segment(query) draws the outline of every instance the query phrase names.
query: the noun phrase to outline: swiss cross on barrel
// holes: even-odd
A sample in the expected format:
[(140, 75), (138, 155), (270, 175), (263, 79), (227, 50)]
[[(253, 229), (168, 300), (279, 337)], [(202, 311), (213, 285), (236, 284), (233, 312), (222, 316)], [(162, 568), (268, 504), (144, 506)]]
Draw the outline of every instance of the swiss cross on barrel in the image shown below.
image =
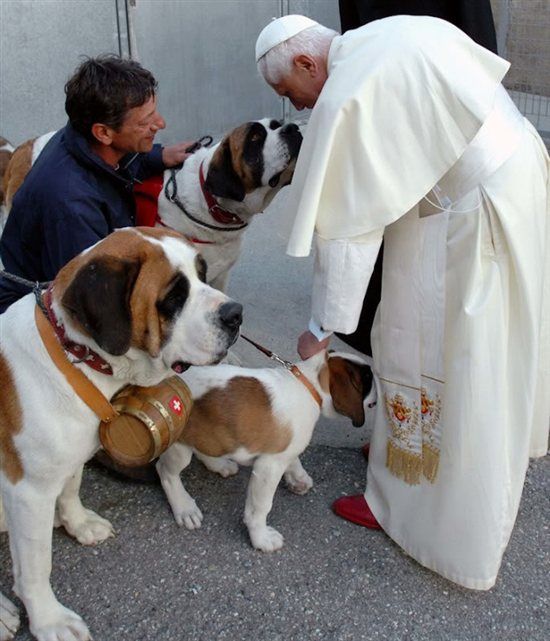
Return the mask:
[(183, 405), (181, 399), (177, 396), (173, 396), (170, 401), (169, 404), (170, 407), (173, 412), (178, 415), (181, 415), (183, 409)]

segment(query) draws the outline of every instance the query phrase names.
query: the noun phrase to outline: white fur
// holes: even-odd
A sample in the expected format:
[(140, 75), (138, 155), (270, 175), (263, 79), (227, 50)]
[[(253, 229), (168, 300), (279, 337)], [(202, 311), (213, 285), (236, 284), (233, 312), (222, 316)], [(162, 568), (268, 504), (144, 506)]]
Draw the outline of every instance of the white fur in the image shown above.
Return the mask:
[(32, 149), (32, 158), (31, 163), (34, 164), (37, 158), (46, 145), (53, 136), (58, 130), (54, 130), (40, 136), (34, 141)]
[[(283, 368), (270, 368), (252, 369), (223, 364), (209, 368), (191, 368), (181, 376), (189, 387), (194, 398), (199, 398), (211, 389), (225, 387), (233, 377), (252, 377), (260, 382), (270, 397), (273, 416), (279, 425), (288, 425), (291, 431), (291, 439), (286, 449), (279, 453), (252, 453), (241, 447), (224, 457), (216, 458), (206, 456), (181, 441), (169, 448), (159, 459), (157, 467), (161, 482), (177, 523), (192, 530), (201, 526), (203, 516), (195, 501), (185, 489), (179, 474), (190, 463), (193, 453), (210, 469), (226, 476), (236, 473), (238, 469), (236, 463), (253, 466), (248, 487), (244, 517), (252, 544), (257, 549), (268, 552), (276, 551), (282, 547), (284, 542), (283, 536), (266, 522), (278, 484), (283, 476), (289, 489), (298, 494), (305, 494), (313, 485), (313, 481), (301, 464), (299, 457), (310, 442), (316, 422), (321, 414), (332, 417), (335, 412), (330, 394), (323, 391), (319, 383), (319, 373), (325, 362), (326, 356), (324, 351), (307, 360), (297, 363), (298, 367), (319, 392), (322, 400), (321, 410), (309, 391), (293, 374)], [(366, 365), (361, 358), (338, 352), (338, 356)]]
[[(14, 484), (0, 469), (0, 483), (5, 521), (8, 530), (14, 571), (14, 591), (27, 608), (31, 632), (41, 641), (85, 641), (91, 638), (88, 629), (79, 616), (62, 606), (55, 597), (49, 582), (51, 561), (52, 529), (54, 523), (61, 525), (82, 544), (93, 545), (113, 536), (113, 528), (109, 522), (82, 506), (78, 495), (83, 465), (99, 448), (98, 419), (75, 393), (48, 355), (36, 328), (34, 317), (35, 299), (30, 293), (12, 305), (0, 318), (1, 352), (9, 364), (22, 410), (22, 429), (14, 435), (14, 443), (24, 470), (24, 477)], [(172, 328), (172, 332), (157, 358), (133, 347), (124, 355), (115, 357), (101, 350), (93, 340), (77, 331), (54, 297), (54, 309), (65, 324), (67, 336), (78, 342), (88, 345), (111, 364), (114, 376), (106, 376), (82, 364), (77, 365), (108, 399), (125, 384), (153, 385), (173, 373), (170, 367), (175, 360), (201, 364), (215, 362), (224, 355), (229, 342), (218, 325), (215, 312), (229, 298), (198, 280), (194, 263), (196, 252), (186, 243), (170, 237), (159, 241), (141, 236), (145, 242), (159, 243), (171, 264), (189, 278), (189, 297)], [(9, 639), (18, 627), (17, 613), (12, 604), (3, 597), (0, 601), (0, 639)]]

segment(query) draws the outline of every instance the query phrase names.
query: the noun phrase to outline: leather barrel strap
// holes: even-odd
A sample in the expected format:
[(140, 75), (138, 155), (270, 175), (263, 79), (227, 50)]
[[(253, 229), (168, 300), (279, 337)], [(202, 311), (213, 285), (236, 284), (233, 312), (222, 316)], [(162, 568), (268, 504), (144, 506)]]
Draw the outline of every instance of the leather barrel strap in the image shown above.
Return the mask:
[(35, 320), (38, 331), (45, 347), (51, 359), (64, 376), (75, 392), (81, 399), (98, 417), (102, 422), (109, 422), (119, 414), (109, 401), (100, 391), (67, 357), (57, 338), (53, 329), (38, 304), (35, 308)]

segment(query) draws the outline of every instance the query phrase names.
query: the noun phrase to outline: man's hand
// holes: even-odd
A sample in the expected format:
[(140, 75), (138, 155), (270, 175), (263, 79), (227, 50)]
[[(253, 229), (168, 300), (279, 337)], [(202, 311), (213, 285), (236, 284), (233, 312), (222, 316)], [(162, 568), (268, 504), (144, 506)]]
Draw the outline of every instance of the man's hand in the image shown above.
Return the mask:
[(327, 348), (330, 341), (330, 336), (320, 341), (308, 330), (306, 332), (302, 333), (298, 340), (297, 350), (300, 357), (304, 360)]
[(163, 147), (162, 152), (162, 159), (165, 166), (169, 168), (179, 165), (185, 161), (191, 154), (186, 152), (186, 149), (193, 145), (195, 141), (185, 141), (169, 147)]

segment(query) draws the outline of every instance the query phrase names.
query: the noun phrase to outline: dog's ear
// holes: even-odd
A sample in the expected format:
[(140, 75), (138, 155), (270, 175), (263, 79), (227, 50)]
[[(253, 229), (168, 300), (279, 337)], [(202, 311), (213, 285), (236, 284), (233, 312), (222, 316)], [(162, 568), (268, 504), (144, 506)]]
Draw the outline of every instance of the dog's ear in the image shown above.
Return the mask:
[(91, 260), (79, 270), (62, 297), (62, 305), (68, 311), (72, 319), (108, 354), (123, 355), (129, 348), (132, 334), (132, 326), (130, 306), (130, 296), (141, 265), (139, 261), (123, 260), (109, 256)]
[(228, 137), (226, 138), (215, 151), (210, 163), (205, 182), (206, 189), (214, 196), (220, 197), (242, 202), (245, 196), (245, 188), (241, 179), (236, 172), (233, 166), (231, 150)]
[(368, 366), (359, 364), (341, 357), (337, 356), (328, 358), (329, 376), (329, 388), (335, 410), (351, 419), (354, 426), (359, 427), (365, 423), (364, 399), (369, 390), (372, 383), (372, 375)]

